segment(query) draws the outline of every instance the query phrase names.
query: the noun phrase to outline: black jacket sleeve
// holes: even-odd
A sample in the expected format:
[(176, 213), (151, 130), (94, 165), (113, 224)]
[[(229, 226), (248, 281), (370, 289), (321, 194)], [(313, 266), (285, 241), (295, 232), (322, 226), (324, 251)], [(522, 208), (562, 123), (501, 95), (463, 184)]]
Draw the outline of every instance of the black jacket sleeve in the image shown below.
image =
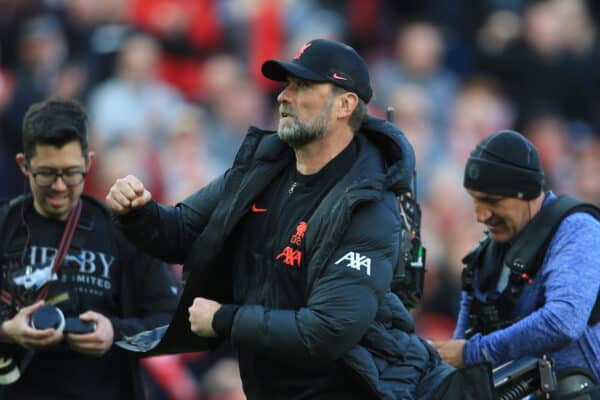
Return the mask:
[(152, 201), (142, 208), (116, 218), (117, 225), (129, 240), (147, 253), (170, 263), (182, 264), (190, 250), (192, 244), (199, 233), (203, 230), (219, 200), (224, 186), (225, 176), (218, 178), (183, 201), (175, 206), (164, 206)]
[(147, 255), (135, 248), (122, 237), (118, 237), (119, 245), (120, 269), (119, 290), (117, 294), (121, 304), (122, 315), (110, 317), (115, 333), (115, 341), (139, 332), (168, 324), (177, 305), (178, 299), (178, 289), (170, 270), (169, 266), (158, 260)]
[(231, 340), (237, 346), (276, 354), (284, 358), (293, 357), (298, 360), (316, 358), (331, 360), (337, 359), (359, 342), (374, 319), (381, 299), (389, 287), (398, 253), (400, 226), (398, 216), (389, 204), (370, 203), (359, 207), (353, 216), (349, 228), (324, 267), (324, 273), (319, 277), (311, 291), (306, 306), (298, 310), (276, 310), (257, 305), (243, 305), (236, 311), (231, 332)]

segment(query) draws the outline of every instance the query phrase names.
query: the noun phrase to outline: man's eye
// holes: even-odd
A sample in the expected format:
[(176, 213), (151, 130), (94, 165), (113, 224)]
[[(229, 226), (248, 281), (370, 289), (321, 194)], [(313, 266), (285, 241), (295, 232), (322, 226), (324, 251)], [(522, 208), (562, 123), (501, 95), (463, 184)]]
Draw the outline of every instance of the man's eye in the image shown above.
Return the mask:
[(64, 176), (69, 177), (74, 177), (79, 175), (83, 172), (78, 170), (74, 170), (72, 171), (67, 171), (63, 173)]

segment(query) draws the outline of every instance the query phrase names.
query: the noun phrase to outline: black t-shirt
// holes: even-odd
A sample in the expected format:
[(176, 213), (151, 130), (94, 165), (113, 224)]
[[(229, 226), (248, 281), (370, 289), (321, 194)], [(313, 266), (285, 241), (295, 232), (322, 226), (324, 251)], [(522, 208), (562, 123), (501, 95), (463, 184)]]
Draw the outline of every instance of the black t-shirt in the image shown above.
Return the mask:
[[(229, 246), (235, 250), (231, 256), (233, 271), (233, 295), (235, 304), (258, 304), (275, 309), (298, 309), (306, 305), (306, 283), (308, 261), (305, 257), (304, 234), (312, 228), (308, 223), (310, 217), (324, 197), (333, 186), (351, 167), (357, 156), (357, 141), (352, 141), (350, 145), (317, 173), (312, 175), (303, 175), (297, 172), (294, 164), (290, 164), (274, 181), (268, 189), (256, 198), (247, 214), (243, 217)], [(309, 366), (299, 365), (293, 360), (283, 360), (275, 355), (239, 349), (241, 374), (247, 393), (263, 393), (256, 398), (285, 399), (342, 399), (367, 398), (349, 370), (340, 362), (312, 362)]]
[[(37, 351), (17, 382), (5, 388), (4, 399), (128, 399), (132, 397), (131, 378), (125, 353), (119, 350), (111, 350), (100, 357), (88, 356), (72, 351), (64, 342), (54, 348)], [(75, 233), (73, 241), (63, 264), (57, 274), (57, 280), (51, 281), (47, 298), (48, 302), (55, 296), (68, 293), (69, 300), (55, 304), (64, 311), (65, 317), (74, 316), (89, 310), (98, 312), (108, 317), (120, 314), (115, 289), (119, 287), (118, 281), (120, 267), (113, 244), (111, 231), (105, 220), (95, 219), (84, 221), (83, 215)], [(5, 264), (30, 266), (32, 271), (49, 266), (57, 251), (66, 223), (44, 218), (31, 207), (25, 207), (24, 221), (30, 236), (24, 253), (12, 254), (11, 260), (5, 260)]]

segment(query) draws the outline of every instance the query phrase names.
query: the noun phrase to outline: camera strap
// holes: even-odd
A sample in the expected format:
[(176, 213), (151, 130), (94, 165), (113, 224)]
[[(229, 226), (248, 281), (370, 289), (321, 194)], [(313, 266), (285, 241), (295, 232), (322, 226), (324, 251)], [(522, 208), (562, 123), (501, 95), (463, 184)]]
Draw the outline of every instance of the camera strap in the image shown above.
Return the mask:
[[(78, 199), (78, 201), (69, 214), (67, 221), (59, 246), (56, 256), (54, 258), (50, 276), (53, 276), (60, 269), (67, 254), (81, 215), (82, 201)], [(45, 299), (47, 295), (49, 287), (47, 283), (40, 291), (37, 297), (37, 300)]]

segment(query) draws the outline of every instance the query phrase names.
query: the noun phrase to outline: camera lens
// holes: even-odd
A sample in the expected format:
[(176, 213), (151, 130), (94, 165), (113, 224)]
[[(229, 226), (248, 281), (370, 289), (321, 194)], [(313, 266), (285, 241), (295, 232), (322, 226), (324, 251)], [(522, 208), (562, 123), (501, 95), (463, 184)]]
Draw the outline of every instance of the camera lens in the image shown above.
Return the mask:
[(64, 329), (65, 323), (65, 319), (64, 315), (61, 310), (54, 306), (50, 305), (45, 305), (40, 308), (33, 313), (31, 319), (31, 326), (35, 329), (43, 330), (44, 329), (53, 328), (60, 332)]

